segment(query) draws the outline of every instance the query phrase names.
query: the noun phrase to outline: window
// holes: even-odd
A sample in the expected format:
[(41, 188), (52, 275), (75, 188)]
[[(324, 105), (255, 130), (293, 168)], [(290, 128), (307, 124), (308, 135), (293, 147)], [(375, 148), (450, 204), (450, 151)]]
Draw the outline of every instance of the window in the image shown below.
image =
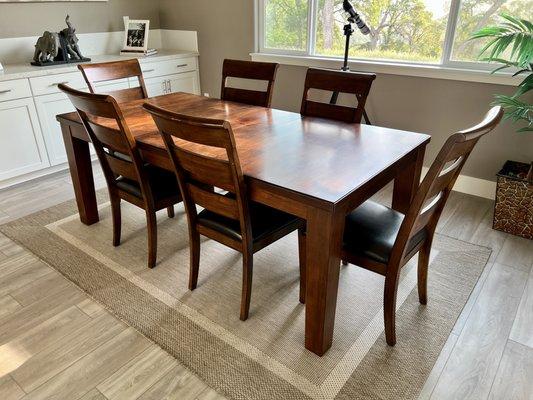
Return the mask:
[[(533, 0), (352, 0), (353, 6), (370, 28), (370, 34), (365, 36), (356, 29), (351, 41), (350, 58), (437, 65), (476, 66), (478, 52), (483, 46), (482, 42), (468, 40), (471, 34), (482, 27), (497, 21), (499, 13), (505, 12), (517, 17), (529, 19), (533, 18)], [(261, 52), (341, 58), (344, 54), (345, 39), (343, 31), (346, 19), (342, 6), (343, 0), (259, 0), (259, 43)]]

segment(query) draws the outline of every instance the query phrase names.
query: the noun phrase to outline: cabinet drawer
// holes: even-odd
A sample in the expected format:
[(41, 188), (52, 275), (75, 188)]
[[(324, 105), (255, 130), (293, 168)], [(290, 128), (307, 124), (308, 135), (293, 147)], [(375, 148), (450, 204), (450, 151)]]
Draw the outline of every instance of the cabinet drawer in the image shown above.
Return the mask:
[(18, 99), (32, 96), (30, 87), (29, 83), (27, 79), (20, 79), (14, 80), (0, 82), (0, 102), (3, 101)]
[(30, 83), (34, 96), (37, 96), (47, 94), (59, 93), (58, 84), (63, 83), (75, 89), (85, 89), (87, 86), (81, 72), (71, 72), (67, 73), (33, 78), (30, 78)]
[(194, 57), (190, 57), (188, 58), (182, 58), (165, 61), (155, 62), (144, 62), (141, 64), (143, 75), (146, 78), (174, 74), (184, 72), (193, 71), (197, 70), (197, 59)]

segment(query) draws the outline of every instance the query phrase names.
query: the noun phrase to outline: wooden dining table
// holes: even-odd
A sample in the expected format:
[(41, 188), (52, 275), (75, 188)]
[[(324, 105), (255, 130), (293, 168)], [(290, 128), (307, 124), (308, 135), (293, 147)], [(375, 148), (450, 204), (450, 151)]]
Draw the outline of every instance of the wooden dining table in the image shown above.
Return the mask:
[[(403, 213), (407, 211), (419, 184), (426, 145), (431, 141), (429, 135), (368, 125), (343, 123), (325, 119), (304, 117), (296, 113), (229, 102), (183, 93), (175, 93), (143, 100), (132, 101), (119, 105), (122, 111), (145, 161), (156, 166), (171, 170), (172, 166), (163, 142), (151, 117), (142, 107), (145, 101), (174, 112), (229, 121), (233, 129), (237, 148), (250, 199), (300, 217), (307, 222), (307, 258), (305, 321), (305, 348), (320, 356), (324, 355), (332, 345), (340, 268), (340, 258), (345, 216), (394, 179), (392, 208)], [(61, 125), (80, 218), (84, 224), (91, 225), (99, 221), (89, 146), (90, 140), (76, 112), (56, 116)]]

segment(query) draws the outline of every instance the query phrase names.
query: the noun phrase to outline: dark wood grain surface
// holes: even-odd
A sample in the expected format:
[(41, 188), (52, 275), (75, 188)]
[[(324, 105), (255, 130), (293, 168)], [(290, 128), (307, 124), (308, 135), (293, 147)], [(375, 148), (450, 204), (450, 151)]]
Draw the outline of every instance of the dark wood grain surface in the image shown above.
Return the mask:
[[(222, 101), (184, 93), (177, 93), (150, 99), (147, 102), (174, 112), (229, 121), (234, 131), (237, 148), (244, 175), (248, 178), (260, 180), (329, 202), (336, 203), (421, 145), (427, 144), (431, 138), (427, 135), (361, 124), (351, 124), (316, 118), (303, 117), (299, 114), (280, 110), (263, 108)], [(126, 120), (140, 147), (153, 147), (165, 149), (164, 144), (152, 119), (141, 107), (146, 99), (123, 104), (122, 109)], [(77, 121), (78, 115), (72, 112), (67, 118)]]

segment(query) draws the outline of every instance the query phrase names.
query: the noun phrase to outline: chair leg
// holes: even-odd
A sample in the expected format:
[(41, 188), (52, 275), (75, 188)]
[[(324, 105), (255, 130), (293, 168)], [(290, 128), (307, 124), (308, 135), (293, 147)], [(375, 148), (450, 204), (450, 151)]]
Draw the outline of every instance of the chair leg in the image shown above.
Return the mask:
[(300, 303), (305, 304), (306, 286), (306, 231), (301, 227), (298, 231), (299, 258), (300, 278), (300, 286), (299, 299)]
[(173, 218), (175, 217), (174, 206), (170, 206), (168, 207), (167, 208), (167, 212), (168, 218)]
[(151, 210), (146, 210), (147, 223), (148, 239), (148, 268), (154, 268), (156, 264), (157, 250), (157, 223), (155, 211)]
[(113, 246), (118, 247), (121, 241), (121, 198), (113, 196), (111, 198), (111, 206), (113, 226)]
[(199, 273), (200, 251), (200, 234), (196, 231), (190, 233), (190, 265), (189, 286), (189, 290), (195, 290), (197, 286), (198, 277)]
[(427, 303), (427, 281), (429, 264), (431, 248), (431, 242), (427, 241), (422, 247), (419, 252), (418, 263), (418, 288), (419, 300), (421, 304), (426, 305)]
[(393, 346), (396, 344), (395, 324), (396, 307), (396, 303), (398, 283), (398, 274), (392, 274), (385, 277), (384, 304), (384, 314), (385, 330), (386, 340), (388, 345)]
[(253, 253), (250, 251), (245, 251), (243, 254), (243, 279), (242, 292), (241, 303), (240, 318), (243, 322), (248, 319), (250, 306), (252, 286), (253, 266)]

